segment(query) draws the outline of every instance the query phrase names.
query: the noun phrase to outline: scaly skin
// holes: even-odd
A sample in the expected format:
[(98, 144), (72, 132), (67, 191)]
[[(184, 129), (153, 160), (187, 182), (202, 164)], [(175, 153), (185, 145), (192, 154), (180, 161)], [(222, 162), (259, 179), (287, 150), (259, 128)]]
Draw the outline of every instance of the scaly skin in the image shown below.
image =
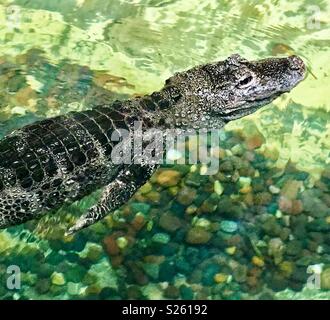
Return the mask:
[(153, 128), (214, 129), (223, 127), (228, 121), (237, 119), (253, 112), (262, 106), (270, 102), (281, 94), (290, 90), (303, 79), (305, 68), (300, 58), (296, 57), (277, 59), (268, 59), (249, 62), (236, 54), (223, 61), (198, 67), (177, 74), (167, 80), (163, 89), (150, 95), (122, 102), (118, 101), (109, 106), (100, 106), (88, 111), (75, 112), (34, 123), (11, 133), (0, 142), (0, 227), (4, 228), (37, 218), (51, 209), (55, 209), (81, 198), (100, 188), (105, 187), (100, 202), (83, 215), (69, 231), (69, 234), (94, 223), (127, 201), (141, 185), (143, 185), (155, 170), (157, 165), (145, 163), (140, 165), (113, 164), (111, 153), (116, 144), (111, 137), (115, 129), (126, 129), (132, 131), (134, 121), (142, 121), (143, 129)]

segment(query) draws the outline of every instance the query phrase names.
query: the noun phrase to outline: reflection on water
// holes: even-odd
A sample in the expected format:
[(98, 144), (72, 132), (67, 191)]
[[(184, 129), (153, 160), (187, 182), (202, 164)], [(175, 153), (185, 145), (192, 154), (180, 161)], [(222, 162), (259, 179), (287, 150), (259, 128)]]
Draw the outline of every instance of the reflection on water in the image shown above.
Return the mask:
[[(330, 288), (329, 233), (330, 223), (329, 110), (329, 5), (324, 1), (214, 1), (155, 0), (119, 1), (82, 0), (70, 1), (4, 1), (0, 6), (0, 132), (2, 136), (16, 128), (39, 119), (74, 110), (79, 110), (159, 89), (167, 77), (175, 72), (206, 62), (222, 59), (236, 51), (249, 59), (296, 53), (304, 59), (310, 69), (306, 80), (291, 92), (256, 114), (229, 124), (223, 133), (224, 139), (215, 153), (220, 162), (220, 173), (209, 177), (199, 175), (199, 166), (175, 166), (160, 169), (128, 204), (101, 222), (71, 237), (63, 237), (66, 226), (96, 200), (94, 195), (55, 214), (0, 232), (0, 297), (9, 299), (48, 298), (68, 299), (73, 298), (118, 299), (124, 298), (225, 299), (292, 297), (327, 297)], [(18, 265), (22, 272), (22, 288), (17, 291), (7, 290), (4, 271), (10, 265)], [(320, 278), (321, 287), (307, 288), (312, 272)]]

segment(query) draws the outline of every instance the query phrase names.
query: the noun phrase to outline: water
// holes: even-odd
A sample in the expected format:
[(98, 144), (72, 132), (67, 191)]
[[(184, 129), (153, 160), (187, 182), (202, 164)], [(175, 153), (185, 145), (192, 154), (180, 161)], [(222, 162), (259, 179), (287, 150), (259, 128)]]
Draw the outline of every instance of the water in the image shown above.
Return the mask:
[[(123, 207), (99, 223), (71, 237), (64, 237), (63, 233), (71, 222), (96, 200), (96, 194), (57, 213), (0, 232), (0, 299), (143, 299), (174, 298), (199, 299), (328, 298), (330, 286), (330, 204), (329, 73), (330, 5), (325, 1), (206, 1), (190, 0), (110, 1), (106, 4), (99, 0), (53, 1), (1, 1), (0, 6), (0, 135), (39, 119), (108, 102), (158, 90), (166, 79), (175, 72), (203, 63), (223, 59), (236, 51), (248, 59), (295, 53), (303, 58), (309, 70), (306, 80), (291, 92), (253, 115), (229, 124), (223, 134), (225, 138), (217, 152), (222, 170), (214, 176), (199, 176), (199, 166), (176, 166), (162, 169)], [(9, 266), (18, 266), (21, 272), (20, 289), (10, 288)], [(162, 177), (172, 180), (171, 187), (164, 187)]]

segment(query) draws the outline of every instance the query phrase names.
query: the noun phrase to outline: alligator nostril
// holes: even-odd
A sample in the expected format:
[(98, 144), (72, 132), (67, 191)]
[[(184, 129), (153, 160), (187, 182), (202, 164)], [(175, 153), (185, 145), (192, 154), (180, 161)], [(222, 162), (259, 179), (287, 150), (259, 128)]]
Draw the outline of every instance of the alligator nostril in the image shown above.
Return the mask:
[(290, 64), (290, 68), (293, 70), (299, 70), (303, 72), (305, 71), (305, 65), (302, 59), (297, 56), (293, 56), (295, 55), (289, 57)]

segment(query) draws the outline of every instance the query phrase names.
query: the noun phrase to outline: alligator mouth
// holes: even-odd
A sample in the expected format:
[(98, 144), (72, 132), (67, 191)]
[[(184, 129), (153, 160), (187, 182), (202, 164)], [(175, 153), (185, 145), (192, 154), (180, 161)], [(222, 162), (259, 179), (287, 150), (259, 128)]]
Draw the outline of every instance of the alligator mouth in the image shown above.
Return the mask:
[(219, 114), (225, 121), (229, 121), (240, 118), (249, 114), (253, 113), (262, 107), (268, 104), (279, 96), (286, 91), (282, 92), (278, 92), (268, 96), (260, 98), (245, 100), (242, 104), (240, 108), (238, 108), (226, 113)]
[[(275, 93), (264, 97), (252, 99), (245, 100), (246, 103), (253, 105), (257, 104), (259, 105), (263, 103), (267, 103), (268, 101), (272, 101), (284, 93), (289, 91), (281, 91), (276, 93)], [(249, 109), (249, 106), (245, 108), (248, 109)]]

